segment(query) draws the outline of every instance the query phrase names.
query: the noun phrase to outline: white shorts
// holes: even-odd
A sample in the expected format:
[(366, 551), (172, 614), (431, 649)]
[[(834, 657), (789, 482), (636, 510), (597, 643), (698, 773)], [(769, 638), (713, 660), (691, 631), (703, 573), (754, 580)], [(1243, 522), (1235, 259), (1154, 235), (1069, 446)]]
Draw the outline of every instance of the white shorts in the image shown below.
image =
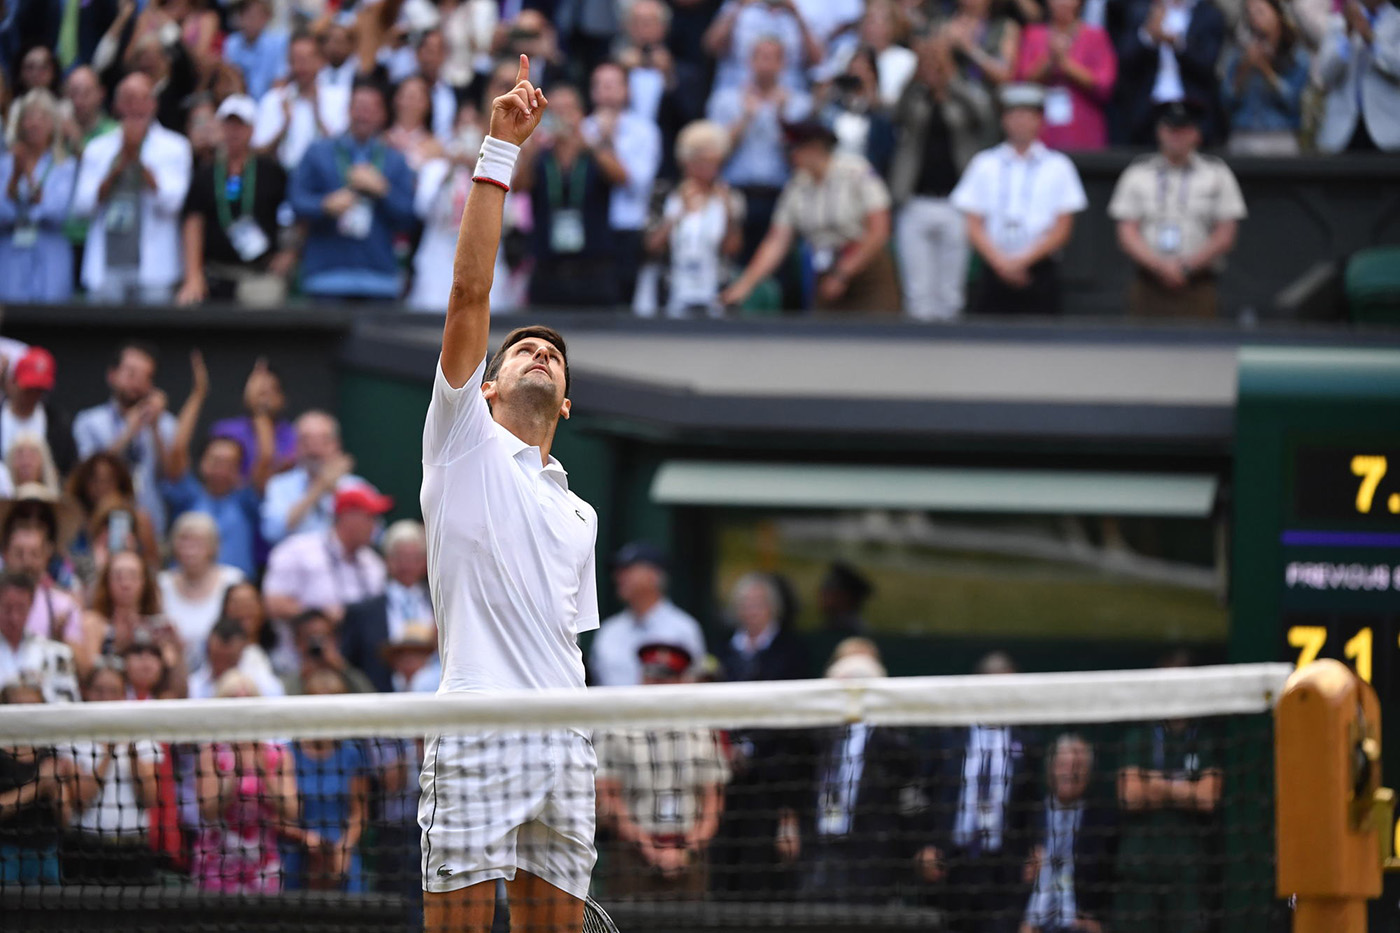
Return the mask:
[(594, 844), (596, 755), (590, 739), (571, 731), (532, 733), (494, 731), (463, 736), (430, 737), (426, 742), (418, 820), (422, 833), (423, 890), (433, 892), (448, 892), (493, 879), (513, 880), (518, 869), (527, 871), (575, 897), (585, 898), (597, 854)]

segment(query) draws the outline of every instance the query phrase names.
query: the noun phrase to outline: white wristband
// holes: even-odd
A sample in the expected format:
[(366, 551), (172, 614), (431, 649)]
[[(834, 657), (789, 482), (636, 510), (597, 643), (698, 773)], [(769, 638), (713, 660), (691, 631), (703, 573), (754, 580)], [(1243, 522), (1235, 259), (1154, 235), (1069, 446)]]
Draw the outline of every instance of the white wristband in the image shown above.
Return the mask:
[(498, 186), (509, 192), (515, 165), (521, 150), (519, 146), (487, 135), (482, 143), (472, 181), (484, 181)]

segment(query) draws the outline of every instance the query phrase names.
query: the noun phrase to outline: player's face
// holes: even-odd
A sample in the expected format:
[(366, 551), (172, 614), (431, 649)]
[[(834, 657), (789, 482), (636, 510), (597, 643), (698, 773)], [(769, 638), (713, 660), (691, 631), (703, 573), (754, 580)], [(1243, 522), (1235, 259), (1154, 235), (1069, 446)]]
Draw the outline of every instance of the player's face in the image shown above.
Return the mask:
[(550, 408), (564, 418), (569, 417), (569, 402), (565, 397), (565, 369), (563, 356), (554, 345), (540, 338), (526, 337), (510, 347), (495, 380), (482, 386), (487, 399), (510, 405), (520, 404), (533, 408)]

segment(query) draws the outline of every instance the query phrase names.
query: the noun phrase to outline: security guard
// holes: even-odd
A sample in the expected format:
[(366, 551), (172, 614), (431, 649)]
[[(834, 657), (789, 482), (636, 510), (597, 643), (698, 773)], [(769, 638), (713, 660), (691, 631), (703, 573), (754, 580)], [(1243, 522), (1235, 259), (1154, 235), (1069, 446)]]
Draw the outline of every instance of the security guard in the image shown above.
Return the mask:
[(1038, 139), (1043, 122), (1044, 90), (1033, 84), (1008, 84), (1000, 94), (1006, 142), (977, 154), (970, 162), (949, 199), (966, 217), (968, 240), (983, 262), (983, 273), (969, 310), (975, 313), (1051, 315), (1059, 313), (1061, 306), (1057, 255), (1071, 237), (1074, 214), (1084, 210), (1088, 203), (1076, 168), (1065, 154), (1046, 148)]
[(1153, 933), (1204, 933), (1210, 915), (1205, 891), (1209, 874), (1206, 864), (1222, 789), (1218, 742), (1208, 724), (1177, 720), (1135, 727), (1126, 734), (1118, 779), (1121, 828), (1117, 862), (1119, 886), (1115, 896), (1113, 929)]
[(1119, 179), (1107, 212), (1116, 222), (1120, 246), (1137, 268), (1129, 290), (1129, 313), (1134, 316), (1212, 318), (1218, 315), (1217, 281), (1227, 255), (1235, 245), (1238, 221), (1246, 216), (1246, 207), (1235, 176), (1221, 159), (1199, 154), (1204, 106), (1191, 98), (1162, 104), (1158, 109), (1157, 130), (1159, 153), (1136, 160)]

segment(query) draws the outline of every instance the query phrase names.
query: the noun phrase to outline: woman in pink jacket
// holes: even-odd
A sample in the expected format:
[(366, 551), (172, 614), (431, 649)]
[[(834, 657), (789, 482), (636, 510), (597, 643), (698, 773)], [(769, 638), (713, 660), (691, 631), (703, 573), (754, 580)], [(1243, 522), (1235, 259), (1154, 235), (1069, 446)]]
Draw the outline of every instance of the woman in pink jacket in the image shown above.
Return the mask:
[(1051, 148), (1067, 151), (1101, 149), (1107, 145), (1107, 127), (1104, 109), (1112, 92), (1117, 73), (1117, 60), (1111, 41), (1103, 29), (1080, 21), (1081, 0), (1048, 0), (1049, 22), (1028, 26), (1021, 41), (1015, 72), (1017, 80), (1045, 85), (1046, 95), (1041, 141)]

